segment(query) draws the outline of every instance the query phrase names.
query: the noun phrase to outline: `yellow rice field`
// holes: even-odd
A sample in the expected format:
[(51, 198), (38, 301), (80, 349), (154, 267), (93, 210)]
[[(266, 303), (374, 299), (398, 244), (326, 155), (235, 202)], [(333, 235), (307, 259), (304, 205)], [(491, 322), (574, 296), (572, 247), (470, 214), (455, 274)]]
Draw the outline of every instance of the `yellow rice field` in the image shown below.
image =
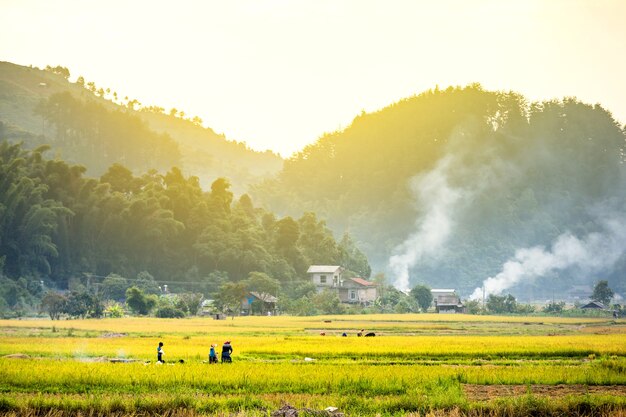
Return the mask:
[[(503, 317), (427, 314), (305, 317), (242, 317), (219, 321), (208, 318), (174, 319), (137, 318), (63, 321), (37, 320), (0, 321), (0, 413), (39, 416), (55, 412), (64, 415), (163, 415), (183, 409), (194, 415), (265, 415), (287, 403), (296, 407), (320, 410), (331, 404), (349, 415), (403, 415), (419, 413), (448, 412), (463, 415), (553, 415), (564, 412), (574, 415), (616, 415), (626, 410), (626, 401), (619, 395), (626, 386), (626, 320), (535, 317)], [(592, 393), (548, 399), (530, 394), (523, 398), (497, 396), (489, 400), (469, 398), (466, 387), (501, 386), (542, 386), (541, 392), (551, 392), (544, 386), (569, 387), (566, 392), (585, 392), (585, 387), (596, 387)], [(210, 365), (205, 361), (212, 342), (219, 346), (228, 338), (234, 346), (233, 364)], [(166, 365), (155, 365), (157, 342), (164, 341)], [(377, 333), (375, 337), (355, 337), (359, 329)]]

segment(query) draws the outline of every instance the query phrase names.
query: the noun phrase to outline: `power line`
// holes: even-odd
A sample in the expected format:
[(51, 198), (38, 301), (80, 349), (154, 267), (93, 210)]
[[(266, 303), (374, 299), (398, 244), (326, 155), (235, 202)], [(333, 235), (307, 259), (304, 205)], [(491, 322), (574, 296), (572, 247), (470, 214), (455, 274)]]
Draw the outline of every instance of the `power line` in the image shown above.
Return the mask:
[[(157, 280), (153, 280), (154, 283), (159, 284), (187, 284), (208, 285), (213, 283), (204, 281), (179, 281)], [(285, 288), (284, 287), (292, 285), (299, 285), (303, 283), (310, 282), (307, 280), (303, 280), (301, 281), (294, 281), (285, 283), (279, 282), (281, 287)], [(134, 282), (151, 282), (148, 280), (139, 279), (135, 278), (128, 278), (121, 276), (119, 276), (127, 281)], [(103, 276), (87, 273), (82, 273), (88, 278), (92, 278), (92, 277), (105, 279), (109, 276)], [(95, 285), (103, 285), (99, 282), (97, 283), (92, 283)], [(228, 280), (226, 282), (232, 282), (234, 281)]]

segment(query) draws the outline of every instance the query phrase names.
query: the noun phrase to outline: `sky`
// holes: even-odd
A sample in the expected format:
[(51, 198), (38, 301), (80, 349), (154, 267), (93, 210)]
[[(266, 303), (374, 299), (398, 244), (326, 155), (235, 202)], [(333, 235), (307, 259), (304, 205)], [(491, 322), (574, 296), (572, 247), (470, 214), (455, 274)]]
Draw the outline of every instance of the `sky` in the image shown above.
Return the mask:
[(326, 0), (179, 0), (175, 1), (143, 0), (0, 0), (0, 60), (40, 67), (61, 65), (70, 68), (72, 81), (80, 75), (99, 86), (139, 100), (142, 104), (181, 109), (188, 115), (203, 118), (204, 125), (259, 150), (270, 149), (286, 157), (318, 139), (322, 134), (346, 128), (360, 111), (373, 111), (436, 86), (441, 88), (478, 82), (490, 90), (518, 91), (532, 101), (575, 96), (582, 101), (606, 107), (620, 123), (626, 123), (626, 0)]

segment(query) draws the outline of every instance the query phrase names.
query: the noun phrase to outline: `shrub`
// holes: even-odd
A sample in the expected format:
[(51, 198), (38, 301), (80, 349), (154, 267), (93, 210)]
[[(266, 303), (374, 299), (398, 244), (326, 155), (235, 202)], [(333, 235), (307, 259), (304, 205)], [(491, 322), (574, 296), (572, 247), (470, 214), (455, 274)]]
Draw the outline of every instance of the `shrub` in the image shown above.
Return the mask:
[(157, 309), (156, 313), (156, 317), (163, 318), (181, 318), (185, 317), (185, 313), (181, 310), (177, 308), (170, 306), (162, 306)]

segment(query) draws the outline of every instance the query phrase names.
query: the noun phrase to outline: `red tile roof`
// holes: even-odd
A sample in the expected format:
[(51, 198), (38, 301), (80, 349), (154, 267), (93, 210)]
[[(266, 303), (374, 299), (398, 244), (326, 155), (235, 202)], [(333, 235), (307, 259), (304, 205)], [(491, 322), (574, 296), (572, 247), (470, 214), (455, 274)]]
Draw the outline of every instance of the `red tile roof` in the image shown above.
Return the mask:
[(376, 284), (372, 282), (366, 280), (359, 277), (355, 277), (353, 278), (349, 278), (353, 281), (361, 285), (366, 286), (375, 286)]

